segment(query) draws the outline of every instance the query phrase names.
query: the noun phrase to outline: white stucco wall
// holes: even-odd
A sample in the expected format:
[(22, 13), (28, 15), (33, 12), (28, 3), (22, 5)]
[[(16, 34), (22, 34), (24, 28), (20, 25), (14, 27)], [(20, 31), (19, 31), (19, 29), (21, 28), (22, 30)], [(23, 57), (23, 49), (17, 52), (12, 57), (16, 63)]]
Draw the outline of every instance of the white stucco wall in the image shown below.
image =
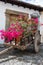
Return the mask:
[[(17, 5), (13, 5), (8, 3), (4, 4), (6, 3), (0, 1), (0, 29), (5, 29), (5, 23), (6, 19), (5, 14), (6, 9), (8, 9), (16, 11), (24, 12), (30, 14), (34, 12), (40, 13), (39, 12), (32, 9), (26, 8), (20, 6), (18, 7)], [(3, 40), (0, 39), (0, 43), (3, 43)], [(41, 29), (40, 28), (40, 30), (41, 30)]]
[(40, 27), (41, 39), (42, 44), (43, 42), (43, 11), (41, 12), (40, 21)]

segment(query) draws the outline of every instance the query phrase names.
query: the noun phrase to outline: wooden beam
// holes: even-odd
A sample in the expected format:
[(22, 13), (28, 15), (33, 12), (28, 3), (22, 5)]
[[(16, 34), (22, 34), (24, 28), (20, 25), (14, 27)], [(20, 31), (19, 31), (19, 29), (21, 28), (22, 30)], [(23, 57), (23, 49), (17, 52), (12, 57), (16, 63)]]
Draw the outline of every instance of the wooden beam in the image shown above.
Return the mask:
[(21, 12), (8, 9), (7, 8), (5, 14), (8, 14), (17, 15), (21, 14), (25, 16), (26, 15), (30, 15), (27, 13)]
[(0, 52), (0, 56), (1, 55), (14, 48), (12, 47), (14, 46), (10, 46), (10, 47), (5, 49)]

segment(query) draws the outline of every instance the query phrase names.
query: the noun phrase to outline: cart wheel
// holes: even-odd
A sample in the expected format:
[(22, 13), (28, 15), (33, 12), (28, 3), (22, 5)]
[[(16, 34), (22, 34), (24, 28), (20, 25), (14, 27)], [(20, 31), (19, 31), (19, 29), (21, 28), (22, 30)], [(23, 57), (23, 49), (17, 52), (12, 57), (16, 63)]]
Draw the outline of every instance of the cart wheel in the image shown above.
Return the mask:
[(41, 38), (39, 32), (37, 31), (35, 35), (34, 44), (34, 50), (36, 53), (39, 52), (40, 42)]

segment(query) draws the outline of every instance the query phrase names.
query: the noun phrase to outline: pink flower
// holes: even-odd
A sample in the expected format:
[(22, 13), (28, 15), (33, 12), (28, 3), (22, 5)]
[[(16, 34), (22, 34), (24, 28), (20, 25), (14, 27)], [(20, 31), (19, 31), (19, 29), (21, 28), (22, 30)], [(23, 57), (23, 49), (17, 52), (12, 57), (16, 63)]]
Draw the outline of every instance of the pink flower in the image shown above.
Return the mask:
[(32, 18), (32, 20), (34, 20), (37, 25), (38, 23), (38, 18)]
[(15, 26), (16, 25), (12, 23), (11, 26)]
[[(2, 40), (3, 39), (5, 39), (5, 42), (9, 42), (15, 38), (19, 37), (21, 34), (22, 36), (23, 30), (20, 24), (18, 22), (15, 24), (12, 24), (6, 31), (4, 30), (0, 30)], [(16, 24), (16, 28), (15, 27)]]

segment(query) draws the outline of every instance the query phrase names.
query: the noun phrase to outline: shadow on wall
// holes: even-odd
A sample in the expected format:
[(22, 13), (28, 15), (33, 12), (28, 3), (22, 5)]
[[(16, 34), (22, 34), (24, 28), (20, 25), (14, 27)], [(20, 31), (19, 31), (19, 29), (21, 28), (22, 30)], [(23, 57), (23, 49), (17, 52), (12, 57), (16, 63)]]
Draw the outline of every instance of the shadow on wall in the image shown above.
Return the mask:
[(43, 43), (43, 35), (41, 35), (41, 43)]
[(3, 41), (0, 37), (0, 47), (4, 47), (3, 42), (4, 44), (4, 39)]
[(5, 41), (0, 38), (0, 44), (3, 44), (4, 42)]

